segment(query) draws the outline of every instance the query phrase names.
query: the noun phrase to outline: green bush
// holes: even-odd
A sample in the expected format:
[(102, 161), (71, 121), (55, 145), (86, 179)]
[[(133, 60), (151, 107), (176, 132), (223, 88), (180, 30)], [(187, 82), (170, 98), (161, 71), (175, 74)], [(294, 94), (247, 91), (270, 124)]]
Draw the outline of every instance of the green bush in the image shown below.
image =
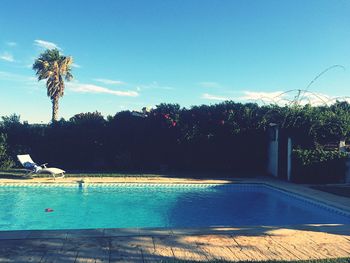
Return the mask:
[[(57, 166), (65, 169), (110, 170), (154, 171), (163, 167), (169, 167), (169, 170), (222, 171), (250, 171), (260, 173), (265, 172), (266, 166), (268, 136), (265, 132), (271, 123), (278, 124), (282, 134), (286, 134), (293, 139), (293, 145), (305, 149), (314, 149), (319, 145), (341, 140), (350, 141), (350, 104), (338, 102), (331, 106), (284, 106), (270, 105), (260, 106), (254, 103), (245, 104), (227, 101), (213, 105), (205, 105), (182, 108), (177, 104), (161, 104), (143, 114), (135, 114), (129, 111), (119, 112), (105, 119), (99, 112), (77, 114), (68, 120), (63, 119), (52, 124), (29, 124), (21, 121), (18, 115), (3, 117), (0, 123), (0, 132), (7, 135), (6, 155), (15, 160), (18, 153), (29, 153), (38, 162), (47, 162), (52, 166)], [(337, 153), (324, 153), (317, 150), (313, 152), (295, 152), (301, 168), (308, 166), (316, 166), (321, 160), (321, 166), (338, 161)]]
[(345, 160), (349, 157), (348, 153), (344, 152), (334, 151), (328, 151), (321, 149), (294, 149), (293, 152), (293, 156), (292, 181), (299, 183), (310, 183), (314, 184), (327, 183), (338, 183), (343, 182), (345, 175)]
[(11, 158), (8, 156), (7, 149), (7, 138), (5, 134), (0, 133), (0, 168), (3, 169), (8, 169), (14, 166), (15, 165)]
[(341, 152), (336, 150), (332, 151), (327, 151), (319, 148), (317, 149), (295, 149), (294, 148), (293, 153), (297, 159), (299, 159), (304, 166), (315, 164), (323, 162), (331, 161), (331, 160), (347, 158), (350, 155), (346, 152)]

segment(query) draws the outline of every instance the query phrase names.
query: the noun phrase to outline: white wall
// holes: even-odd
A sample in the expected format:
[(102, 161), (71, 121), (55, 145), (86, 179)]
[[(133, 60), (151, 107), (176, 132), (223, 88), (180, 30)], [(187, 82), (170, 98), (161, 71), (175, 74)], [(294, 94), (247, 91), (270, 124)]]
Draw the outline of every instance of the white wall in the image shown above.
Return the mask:
[(274, 139), (276, 140), (272, 140), (270, 139), (268, 146), (268, 157), (267, 172), (275, 177), (279, 176), (278, 175), (278, 141), (279, 135), (277, 127), (274, 127), (270, 129), (275, 129), (276, 135)]
[(345, 162), (346, 167), (345, 170), (345, 183), (346, 183), (350, 184), (350, 159), (349, 156)]
[(287, 152), (288, 150), (287, 155), (287, 177), (288, 181), (291, 181), (292, 173), (292, 141), (290, 137), (288, 139)]

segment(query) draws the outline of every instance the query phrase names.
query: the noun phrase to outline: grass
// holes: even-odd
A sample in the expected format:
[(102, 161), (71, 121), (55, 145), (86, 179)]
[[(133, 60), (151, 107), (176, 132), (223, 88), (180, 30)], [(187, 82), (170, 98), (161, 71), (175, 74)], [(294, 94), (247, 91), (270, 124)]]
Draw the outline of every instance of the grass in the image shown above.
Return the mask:
[[(258, 261), (224, 261), (220, 260), (214, 261), (206, 261), (204, 262), (212, 263), (226, 263), (230, 262), (241, 263), (350, 263), (350, 258), (336, 258), (332, 259), (325, 259), (305, 260), (296, 260), (290, 261), (278, 260)], [(193, 261), (179, 260), (175, 260), (173, 261), (163, 261), (161, 262), (182, 263), (189, 263), (202, 262), (204, 261)]]
[[(117, 171), (119, 172), (109, 171), (104, 172), (98, 171), (85, 171), (77, 170), (75, 171), (70, 171), (66, 173), (66, 177), (127, 177), (161, 177), (184, 178), (198, 178), (196, 179), (203, 178), (201, 179), (210, 178), (230, 178), (229, 174), (217, 173), (201, 172), (203, 173), (197, 172), (175, 172), (177, 173), (165, 172), (156, 173), (148, 172), (141, 172), (137, 171), (133, 172), (123, 172)], [(0, 178), (15, 179), (26, 179), (25, 175), (26, 173), (24, 169), (11, 169), (7, 170), (0, 170)], [(48, 174), (36, 174), (35, 177), (48, 177)]]
[[(66, 174), (66, 177), (159, 177), (164, 176), (164, 175), (152, 173), (142, 173), (112, 172), (104, 172), (84, 171), (74, 171)], [(27, 177), (26, 178), (26, 173), (24, 169), (11, 169), (9, 170), (0, 170), (0, 178), (13, 179), (31, 179)], [(50, 176), (47, 174), (36, 174), (35, 177), (41, 178)]]
[[(259, 174), (255, 173), (243, 173), (241, 172), (236, 174), (224, 172), (212, 172), (208, 171), (202, 172), (197, 171), (193, 172), (177, 171), (179, 172), (163, 171), (158, 172), (138, 171), (131, 172), (117, 171), (92, 171), (76, 170), (66, 172), (66, 177), (130, 177), (163, 177), (180, 178), (203, 179), (213, 179), (236, 178), (240, 177), (245, 178), (250, 178), (255, 177)], [(1, 170), (0, 168), (0, 178), (15, 179), (25, 179), (25, 175), (26, 173), (24, 169), (17, 169)], [(35, 177), (47, 177), (50, 175), (44, 174), (36, 174)]]
[(337, 195), (346, 197), (350, 197), (350, 185), (343, 185), (335, 186), (324, 185), (320, 186), (312, 186), (311, 188), (322, 191)]

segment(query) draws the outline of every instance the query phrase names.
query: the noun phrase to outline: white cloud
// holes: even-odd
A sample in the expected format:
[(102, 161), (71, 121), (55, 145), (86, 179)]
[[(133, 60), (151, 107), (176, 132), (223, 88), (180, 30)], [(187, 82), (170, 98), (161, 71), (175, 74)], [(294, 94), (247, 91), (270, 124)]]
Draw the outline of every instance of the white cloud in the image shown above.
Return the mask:
[(81, 68), (81, 65), (74, 63), (73, 63), (70, 65), (74, 68)]
[(117, 80), (106, 79), (102, 78), (97, 78), (92, 80), (105, 84), (121, 85), (127, 84), (125, 82)]
[(0, 80), (7, 81), (14, 83), (15, 85), (19, 85), (25, 87), (30, 87), (30, 88), (35, 90), (39, 88), (41, 86), (38, 82), (36, 77), (25, 75), (8, 72), (4, 71), (0, 71)]
[(299, 105), (304, 105), (309, 104), (313, 106), (328, 105), (333, 104), (336, 100), (343, 101), (350, 101), (348, 97), (338, 97), (325, 94), (295, 89), (296, 90), (291, 90), (284, 92), (280, 91), (266, 92), (244, 91), (244, 96), (238, 97), (237, 100), (254, 101), (259, 103), (270, 104), (275, 104), (283, 106), (288, 105), (295, 103)]
[(7, 44), (5, 45), (12, 47), (17, 46), (17, 43), (15, 42), (10, 41), (5, 43)]
[(15, 61), (12, 54), (8, 53), (9, 52), (4, 52), (1, 56), (0, 54), (0, 59), (8, 62), (13, 62)]
[(47, 49), (57, 49), (61, 50), (61, 48), (56, 44), (52, 42), (41, 40), (34, 40), (34, 45)]
[(139, 95), (139, 93), (135, 91), (126, 91), (114, 90), (99, 86), (92, 84), (87, 84), (76, 82), (68, 82), (66, 85), (71, 91), (81, 93), (100, 93), (109, 94), (117, 96), (135, 97)]
[(218, 83), (216, 82), (215, 82), (201, 82), (197, 84), (200, 86), (206, 88), (218, 88), (222, 86)]
[(145, 84), (139, 85), (135, 88), (139, 91), (144, 90), (154, 90), (152, 89), (161, 90), (174, 90), (174, 87), (168, 86), (164, 86), (160, 85), (157, 81), (154, 81), (150, 84)]
[[(116, 90), (110, 89), (92, 84), (81, 83), (77, 81), (71, 82), (66, 82), (66, 87), (71, 91), (81, 93), (96, 93), (96, 94), (100, 93), (109, 94), (117, 96), (135, 97), (140, 95), (135, 91), (126, 91)], [(38, 83), (37, 78), (33, 76), (22, 75), (4, 71), (0, 71), (0, 80), (3, 80), (22, 83), (28, 86), (31, 86), (37, 88), (43, 85), (43, 84)]]
[(258, 101), (266, 103), (281, 103), (281, 99), (283, 103), (284, 102), (287, 94), (281, 91), (267, 92), (266, 92), (244, 91), (244, 96), (238, 98), (241, 100), (249, 100)]
[(222, 101), (231, 100), (231, 99), (227, 97), (217, 96), (219, 95), (214, 95), (206, 93), (204, 93), (204, 95), (203, 93), (201, 97), (202, 99), (213, 100)]
[(0, 80), (18, 81), (25, 81), (32, 80), (33, 77), (31, 76), (22, 75), (9, 72), (4, 71), (0, 71)]
[(201, 98), (209, 100), (222, 101), (233, 100), (247, 102), (247, 101), (266, 104), (276, 104), (282, 106), (294, 104), (303, 105), (309, 104), (313, 106), (329, 105), (334, 104), (336, 100), (341, 101), (346, 101), (350, 103), (350, 97), (343, 96), (341, 97), (333, 96), (326, 94), (307, 91), (301, 91), (296, 89), (283, 92), (283, 91), (262, 92), (250, 91), (243, 91), (244, 96), (239, 96), (235, 98), (216, 95), (206, 93), (202, 94)]
[[(329, 105), (335, 102), (337, 98), (337, 97), (332, 96), (320, 93), (308, 92), (304, 92), (306, 93), (301, 93), (300, 99), (299, 100), (299, 104), (302, 105), (310, 104), (314, 106), (327, 105)], [(343, 100), (345, 99), (339, 98), (337, 99), (341, 100)]]

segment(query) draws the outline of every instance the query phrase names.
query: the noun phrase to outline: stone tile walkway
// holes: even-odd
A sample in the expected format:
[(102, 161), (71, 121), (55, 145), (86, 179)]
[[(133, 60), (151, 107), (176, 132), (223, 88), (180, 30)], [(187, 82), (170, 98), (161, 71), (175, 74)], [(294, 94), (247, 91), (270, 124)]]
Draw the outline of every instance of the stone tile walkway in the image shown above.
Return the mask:
[(244, 260), (293, 260), (350, 257), (350, 225), (304, 225), (303, 226), (228, 228), (174, 229), (111, 229), (56, 231), (8, 231), (0, 233), (0, 262), (149, 262), (170, 261), (176, 259), (206, 261), (219, 259), (235, 261)]

